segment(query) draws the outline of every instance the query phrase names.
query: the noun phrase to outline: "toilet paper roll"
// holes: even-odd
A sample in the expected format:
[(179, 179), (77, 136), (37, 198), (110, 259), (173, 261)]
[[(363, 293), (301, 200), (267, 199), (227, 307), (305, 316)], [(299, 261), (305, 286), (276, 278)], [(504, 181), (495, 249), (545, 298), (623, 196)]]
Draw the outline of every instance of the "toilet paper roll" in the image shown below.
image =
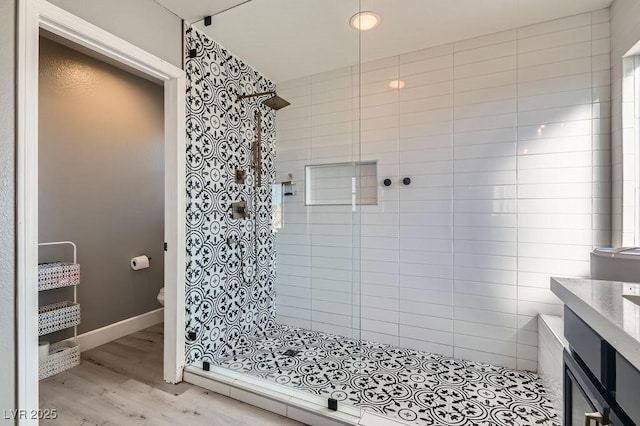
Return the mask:
[(49, 354), (49, 347), (50, 345), (48, 341), (41, 341), (43, 342), (39, 342), (39, 349), (38, 347), (39, 354), (39, 358), (41, 361), (45, 359)]
[(131, 262), (131, 267), (134, 271), (135, 270), (145, 269), (149, 267), (149, 259), (147, 256), (143, 255), (142, 256), (138, 256), (131, 259), (130, 264)]

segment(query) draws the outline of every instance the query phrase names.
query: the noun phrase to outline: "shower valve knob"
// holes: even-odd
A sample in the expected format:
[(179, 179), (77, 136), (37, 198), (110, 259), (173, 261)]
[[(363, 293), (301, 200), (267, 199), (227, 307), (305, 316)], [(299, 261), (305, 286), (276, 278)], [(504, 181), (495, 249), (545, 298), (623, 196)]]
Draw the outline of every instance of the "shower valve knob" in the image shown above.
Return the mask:
[(249, 214), (247, 209), (247, 205), (245, 201), (239, 201), (231, 203), (232, 217), (234, 219), (241, 219), (248, 218)]
[(245, 170), (236, 169), (236, 183), (239, 184), (245, 184), (245, 183), (247, 176), (247, 171)]
[(389, 178), (385, 179), (384, 178), (383, 185), (387, 187), (391, 186), (392, 182), (391, 179), (387, 179)]
[(411, 184), (411, 179), (408, 177), (404, 177), (402, 181), (405, 186), (407, 186)]

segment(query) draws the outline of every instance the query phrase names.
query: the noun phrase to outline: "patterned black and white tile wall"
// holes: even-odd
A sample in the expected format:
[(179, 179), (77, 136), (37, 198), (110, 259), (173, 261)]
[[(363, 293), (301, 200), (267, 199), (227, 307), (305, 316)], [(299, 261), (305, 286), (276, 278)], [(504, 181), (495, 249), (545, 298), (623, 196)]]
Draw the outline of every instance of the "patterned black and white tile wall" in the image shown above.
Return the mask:
[[(234, 349), (251, 337), (273, 326), (275, 319), (275, 293), (274, 289), (275, 267), (274, 237), (271, 227), (271, 185), (275, 180), (275, 112), (260, 103), (264, 98), (238, 100), (237, 95), (275, 90), (274, 84), (196, 29), (188, 28), (185, 34), (185, 67), (187, 79), (187, 275), (186, 313), (188, 338), (187, 357), (188, 364), (209, 361), (232, 354)], [(261, 113), (263, 118), (261, 151), (262, 165), (261, 186), (254, 192), (255, 172), (252, 159), (252, 149), (256, 140), (256, 111)], [(246, 201), (250, 215), (248, 219), (232, 219), (231, 203), (235, 201)], [(236, 184), (236, 169), (249, 172), (245, 184)]]

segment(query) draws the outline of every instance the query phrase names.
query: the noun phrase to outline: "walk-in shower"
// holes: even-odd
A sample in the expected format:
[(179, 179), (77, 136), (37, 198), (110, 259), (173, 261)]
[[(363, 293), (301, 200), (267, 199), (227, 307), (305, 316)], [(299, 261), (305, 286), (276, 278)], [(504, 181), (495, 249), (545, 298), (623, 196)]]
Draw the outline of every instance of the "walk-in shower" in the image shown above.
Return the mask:
[[(556, 244), (573, 245), (570, 235), (590, 246), (596, 233), (586, 226), (566, 234), (545, 230), (541, 211), (593, 205), (590, 198), (558, 204), (551, 192), (559, 170), (546, 170), (573, 142), (592, 144), (591, 118), (590, 85), (577, 112), (561, 103), (551, 112), (537, 115), (538, 91), (553, 93), (563, 81), (563, 67), (554, 68), (556, 51), (537, 57), (548, 43), (562, 45), (562, 28), (579, 28), (586, 38), (598, 19), (590, 13), (551, 25), (533, 23), (524, 11), (517, 25), (533, 25), (494, 34), (482, 33), (436, 42), (406, 13), (383, 2), (348, 0), (254, 0), (215, 17), (207, 27), (197, 23), (187, 30), (185, 51), (199, 53), (185, 60), (192, 101), (189, 110), (193, 189), (187, 326), (189, 374), (210, 378), (212, 371), (226, 387), (261, 383), (274, 394), (260, 396), (287, 406), (292, 401), (313, 402), (349, 415), (365, 410), (414, 424), (559, 424), (537, 370), (537, 313), (557, 314), (561, 308), (547, 291), (550, 270), (567, 266), (578, 273), (583, 261), (552, 258)], [(584, 118), (584, 132), (559, 146), (554, 138), (567, 128), (534, 121), (550, 115), (560, 121), (577, 114)], [(349, 19), (361, 10), (374, 10), (382, 19), (379, 27), (363, 33), (349, 26)], [(253, 251), (242, 255), (240, 268), (255, 271), (238, 280), (237, 260), (224, 243), (230, 232)], [(229, 218), (229, 201), (251, 200), (249, 219)], [(591, 163), (572, 169), (572, 177), (591, 188), (594, 170)], [(271, 218), (276, 202), (283, 218), (281, 227), (273, 227)], [(581, 81), (591, 84), (594, 71), (588, 66)], [(296, 191), (272, 191), (273, 186), (295, 185)], [(591, 51), (596, 42), (585, 38), (582, 53)], [(419, 11), (426, 2), (407, 0)], [(557, 155), (544, 162), (533, 155)]]

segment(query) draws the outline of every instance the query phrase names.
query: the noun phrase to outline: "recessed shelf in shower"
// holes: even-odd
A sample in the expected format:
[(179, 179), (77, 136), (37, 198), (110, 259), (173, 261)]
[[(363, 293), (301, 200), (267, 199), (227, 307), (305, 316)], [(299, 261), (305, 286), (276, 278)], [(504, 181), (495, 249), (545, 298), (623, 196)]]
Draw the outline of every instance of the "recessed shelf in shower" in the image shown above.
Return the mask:
[(361, 162), (349, 162), (309, 165), (305, 166), (305, 205), (377, 205), (377, 161), (363, 161)]

